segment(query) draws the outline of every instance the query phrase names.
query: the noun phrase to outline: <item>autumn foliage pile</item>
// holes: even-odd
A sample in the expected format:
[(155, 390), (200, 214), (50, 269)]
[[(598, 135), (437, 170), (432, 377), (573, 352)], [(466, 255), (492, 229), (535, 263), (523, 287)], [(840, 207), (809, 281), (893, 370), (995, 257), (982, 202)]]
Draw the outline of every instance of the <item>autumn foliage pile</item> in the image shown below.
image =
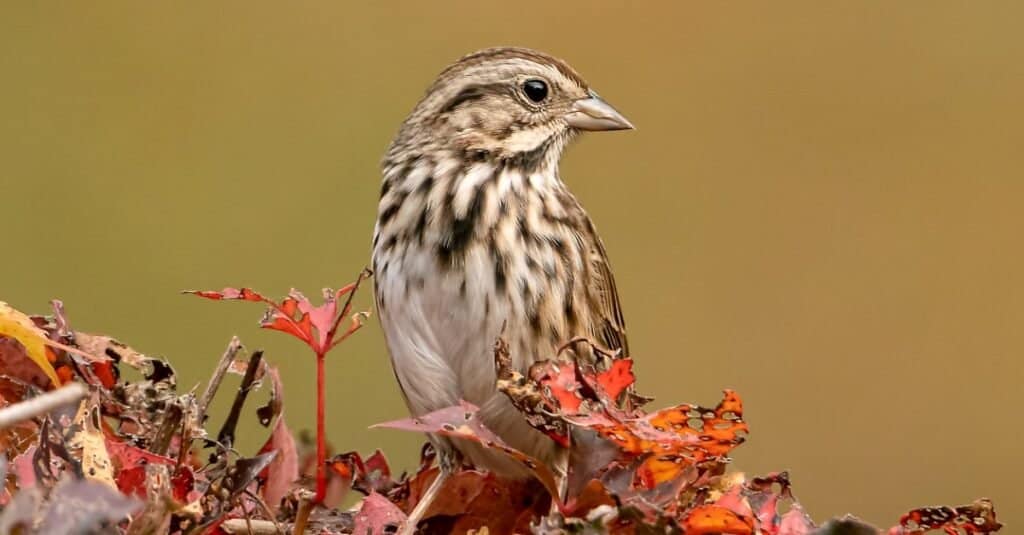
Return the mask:
[[(317, 432), (315, 448), (303, 446), (286, 426), (282, 385), (272, 359), (257, 350), (247, 355), (236, 338), (230, 343), (202, 392), (179, 392), (173, 368), (163, 360), (146, 356), (111, 338), (74, 330), (58, 301), (51, 316), (28, 316), (0, 302), (0, 478), (0, 533), (166, 533), (189, 534), (258, 533), (374, 534), (396, 532), (438, 473), (433, 450), (425, 444), (418, 467), (411, 473), (394, 474), (380, 450), (365, 457), (353, 451), (329, 458), (324, 426), (325, 386), (323, 374), (327, 353), (359, 329), (366, 314), (353, 311), (353, 301), (364, 275), (339, 291), (325, 290), (323, 304), (316, 305), (295, 290), (279, 302), (246, 288), (192, 293), (208, 299), (259, 302), (269, 307), (260, 326), (292, 335), (308, 345), (317, 363)], [(748, 431), (739, 394), (728, 390), (714, 408), (687, 404), (651, 411), (642, 408), (651, 401), (635, 394), (632, 362), (581, 338), (565, 345), (588, 344), (599, 359), (595, 365), (579, 365), (552, 354), (523, 373), (511, 367), (507, 344), (496, 340), (494, 355), (499, 387), (534, 426), (564, 446), (573, 446), (571, 436), (589, 435), (602, 445), (570, 471), (564, 500), (552, 469), (507, 445), (478, 421), (474, 405), (464, 403), (417, 418), (384, 423), (379, 426), (472, 440), (519, 461), (536, 477), (532, 480), (510, 481), (466, 466), (446, 482), (418, 529), (424, 533), (654, 533), (780, 535), (857, 533), (920, 534), (935, 530), (947, 533), (992, 533), (1000, 529), (991, 502), (984, 499), (965, 506), (924, 508), (910, 511), (884, 533), (851, 517), (816, 524), (798, 504), (785, 471), (752, 478), (728, 469), (730, 451), (744, 442)], [(206, 411), (228, 372), (243, 376), (226, 419), (212, 428)], [(235, 430), (241, 418), (254, 418), (268, 430), (265, 445), (255, 453), (235, 449)], [(245, 408), (250, 391), (269, 388), (269, 402), (250, 412)]]

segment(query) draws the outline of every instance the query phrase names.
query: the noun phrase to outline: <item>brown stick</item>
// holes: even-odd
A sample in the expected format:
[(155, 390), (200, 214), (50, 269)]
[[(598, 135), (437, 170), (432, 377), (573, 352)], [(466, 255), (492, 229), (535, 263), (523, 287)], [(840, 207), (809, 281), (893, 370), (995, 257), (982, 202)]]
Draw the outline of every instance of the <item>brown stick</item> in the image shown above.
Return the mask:
[(229, 367), (242, 347), (242, 345), (238, 337), (234, 336), (231, 340), (222, 356), (206, 389), (200, 398), (198, 404), (198, 411), (197, 418), (201, 424), (204, 420), (206, 415), (206, 411), (221, 383)]
[(256, 379), (256, 375), (261, 365), (263, 350), (256, 350), (250, 357), (247, 369), (230, 410), (228, 415), (217, 436), (217, 441), (224, 445), (229, 449), (233, 448), (236, 428), (243, 407), (250, 391)]
[(314, 505), (314, 496), (312, 492), (302, 491), (300, 494), (300, 500), (293, 527), (292, 535), (301, 535), (305, 533), (310, 514)]
[(225, 520), (219, 527), (229, 534), (264, 535), (280, 535), (280, 531), (277, 525), (269, 520), (247, 519), (249, 518), (241, 519), (236, 518)]
[(56, 390), (48, 392), (27, 400), (11, 405), (0, 410), (0, 429), (5, 429), (18, 423), (32, 418), (44, 415), (54, 410), (67, 405), (76, 404), (88, 394), (88, 389), (83, 383), (72, 382)]

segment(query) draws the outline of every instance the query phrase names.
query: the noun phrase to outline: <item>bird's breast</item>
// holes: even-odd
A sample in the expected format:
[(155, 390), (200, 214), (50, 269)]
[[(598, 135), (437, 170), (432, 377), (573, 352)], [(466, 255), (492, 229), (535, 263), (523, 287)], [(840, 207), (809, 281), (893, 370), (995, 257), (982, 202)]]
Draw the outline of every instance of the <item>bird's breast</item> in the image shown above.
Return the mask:
[(577, 333), (586, 319), (583, 310), (587, 272), (587, 245), (578, 231), (579, 206), (554, 174), (526, 174), (491, 163), (477, 162), (463, 165), (437, 164), (413, 168), (396, 167), (402, 171), (386, 175), (375, 234), (373, 259), (379, 312), (394, 367), (412, 409), (417, 413), (448, 406), (461, 399), (484, 404), (494, 393), (493, 344), (499, 335), (511, 343), (513, 362), (523, 370), (534, 360), (552, 358), (557, 345)]

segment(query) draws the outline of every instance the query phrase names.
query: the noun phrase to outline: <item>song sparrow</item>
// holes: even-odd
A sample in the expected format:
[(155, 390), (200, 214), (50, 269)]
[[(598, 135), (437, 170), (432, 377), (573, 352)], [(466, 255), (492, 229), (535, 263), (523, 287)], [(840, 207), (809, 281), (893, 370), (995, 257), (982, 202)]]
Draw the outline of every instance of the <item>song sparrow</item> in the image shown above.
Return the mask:
[[(383, 159), (383, 181), (373, 245), (376, 302), (393, 368), (410, 411), (416, 416), (457, 404), (461, 398), (479, 406), (483, 423), (512, 446), (551, 464), (558, 455), (555, 443), (531, 427), (503, 394), (497, 391), (492, 349), (499, 334), (508, 341), (514, 365), (524, 372), (534, 360), (553, 358), (558, 347), (575, 336), (586, 336), (610, 348), (627, 351), (623, 319), (609, 261), (589, 216), (560, 178), (558, 164), (564, 148), (582, 131), (632, 129), (632, 124), (598, 96), (567, 63), (543, 53), (521, 48), (491, 48), (467, 55), (443, 71), (405, 121)], [(410, 518), (412, 527), (449, 472), (462, 460), (512, 477), (525, 475), (523, 468), (508, 458), (469, 443), (431, 436), (440, 456), (442, 472)]]

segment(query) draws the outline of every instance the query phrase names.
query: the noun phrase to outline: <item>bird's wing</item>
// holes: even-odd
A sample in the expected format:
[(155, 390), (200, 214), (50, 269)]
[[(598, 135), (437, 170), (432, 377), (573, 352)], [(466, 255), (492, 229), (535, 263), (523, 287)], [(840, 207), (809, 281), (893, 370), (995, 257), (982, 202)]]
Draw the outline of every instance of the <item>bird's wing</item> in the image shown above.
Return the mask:
[(594, 232), (590, 257), (592, 269), (592, 275), (589, 280), (588, 288), (594, 321), (592, 325), (591, 337), (596, 341), (602, 343), (608, 350), (621, 350), (620, 357), (628, 357), (629, 353), (624, 320), (619, 298), (611, 268), (605, 248), (599, 237)]

